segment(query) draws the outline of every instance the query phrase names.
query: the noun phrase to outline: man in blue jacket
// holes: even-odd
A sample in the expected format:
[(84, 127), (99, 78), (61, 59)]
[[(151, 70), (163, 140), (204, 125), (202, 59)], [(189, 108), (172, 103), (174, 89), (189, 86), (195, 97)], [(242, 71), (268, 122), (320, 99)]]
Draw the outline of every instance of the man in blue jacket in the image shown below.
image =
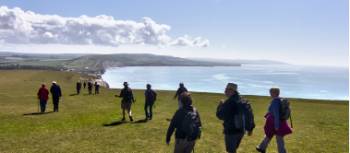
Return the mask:
[(58, 83), (55, 81), (53, 81), (50, 90), (52, 96), (53, 102), (53, 106), (54, 106), (53, 108), (54, 112), (58, 112), (59, 108), (59, 100), (62, 95), (60, 86), (56, 84)]

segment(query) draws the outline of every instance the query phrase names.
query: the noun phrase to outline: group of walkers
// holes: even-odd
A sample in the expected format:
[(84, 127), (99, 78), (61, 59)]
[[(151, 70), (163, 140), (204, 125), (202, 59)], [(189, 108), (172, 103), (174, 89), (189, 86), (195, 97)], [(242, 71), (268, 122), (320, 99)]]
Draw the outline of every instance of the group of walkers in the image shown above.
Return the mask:
[[(62, 95), (60, 86), (58, 85), (56, 81), (53, 81), (51, 86), (50, 88), (50, 92), (52, 96), (53, 106), (53, 110), (54, 112), (58, 112), (59, 108), (59, 104), (60, 98)], [(40, 108), (40, 112), (43, 113), (44, 113), (46, 109), (46, 105), (48, 100), (49, 94), (49, 90), (47, 89), (45, 84), (42, 84), (40, 89), (39, 90), (37, 94), (39, 100)]]
[(87, 85), (87, 87), (89, 95), (90, 95), (92, 94), (93, 86), (95, 90), (94, 94), (96, 95), (99, 94), (100, 85), (96, 80), (94, 84), (93, 81), (88, 81), (87, 83), (85, 80), (83, 84), (80, 82), (82, 81), (78, 81), (76, 84), (76, 90), (77, 94), (81, 94), (80, 93), (82, 86), (83, 86), (84, 90), (85, 89)]
[[(237, 84), (232, 83), (228, 83), (225, 89), (226, 100), (221, 100), (217, 107), (216, 115), (218, 119), (223, 121), (223, 129), (225, 146), (228, 153), (236, 153), (236, 152), (245, 133), (249, 136), (251, 136), (255, 127), (254, 116), (252, 108), (249, 102), (239, 95)], [(174, 153), (189, 153), (194, 151), (195, 141), (201, 137), (201, 132), (202, 124), (198, 110), (193, 105), (191, 95), (186, 88), (183, 83), (179, 83), (179, 87), (173, 98), (178, 100), (178, 108), (171, 120), (166, 135), (166, 144), (170, 143), (171, 137), (175, 130), (175, 144)], [(280, 92), (279, 88), (271, 88), (269, 92), (272, 99), (265, 117), (266, 121), (264, 127), (265, 137), (262, 141), (256, 148), (257, 151), (261, 153), (265, 153), (269, 143), (275, 135), (279, 153), (286, 153), (284, 142), (284, 136), (292, 133), (292, 130), (287, 121), (290, 117), (290, 111), (289, 104), (287, 100), (279, 97)], [(136, 102), (132, 90), (127, 82), (123, 83), (124, 88), (120, 91), (119, 95), (114, 95), (121, 98), (122, 121), (125, 121), (125, 113), (127, 113), (131, 123), (133, 120), (131, 108), (132, 104)], [(145, 104), (144, 108), (145, 112), (145, 120), (152, 120), (153, 115), (152, 108), (157, 98), (157, 93), (153, 90), (151, 85), (147, 84), (144, 94), (145, 98)], [(50, 89), (52, 96), (54, 107), (54, 111), (58, 112), (59, 99), (61, 96), (61, 89), (54, 80)], [(41, 112), (45, 112), (46, 103), (48, 99), (49, 92), (43, 84), (38, 93), (38, 97), (40, 100)], [(92, 91), (92, 81), (87, 82), (89, 93)], [(81, 84), (80, 80), (77, 84), (77, 94), (80, 94)], [(95, 94), (99, 94), (99, 86), (96, 93), (96, 84), (95, 86)], [(84, 82), (83, 87), (86, 88), (86, 82)]]

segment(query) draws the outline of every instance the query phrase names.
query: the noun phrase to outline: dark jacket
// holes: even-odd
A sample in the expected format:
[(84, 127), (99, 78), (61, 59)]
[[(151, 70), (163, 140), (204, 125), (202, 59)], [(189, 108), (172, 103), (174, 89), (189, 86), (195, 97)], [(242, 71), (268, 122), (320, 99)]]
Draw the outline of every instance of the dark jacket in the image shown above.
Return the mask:
[(61, 89), (59, 85), (55, 84), (53, 84), (50, 89), (51, 94), (54, 99), (56, 99), (62, 96)]
[(131, 89), (129, 88), (123, 88), (120, 93), (119, 97), (122, 97), (122, 102), (135, 102), (135, 100)]
[(234, 116), (238, 111), (238, 103), (240, 99), (239, 93), (237, 91), (236, 94), (230, 97), (222, 104), (217, 107), (217, 110), (216, 115), (219, 119), (225, 121), (223, 122), (224, 130), (224, 134), (229, 134), (227, 135), (234, 134), (242, 133), (245, 131), (242, 129), (236, 129), (234, 123)]
[(157, 97), (157, 93), (153, 90), (152, 89), (148, 90), (148, 88), (145, 92), (145, 102), (148, 104), (154, 103), (155, 102)]
[(82, 86), (82, 83), (81, 82), (77, 82), (76, 85), (76, 89), (80, 90)]
[(91, 90), (92, 90), (93, 84), (91, 82), (88, 82), (87, 86), (88, 84), (88, 89)]
[[(172, 119), (167, 132), (166, 139), (167, 142), (170, 142), (171, 135), (172, 135), (175, 129), (176, 129), (175, 136), (176, 139), (185, 139), (186, 137), (186, 136), (185, 132), (181, 130), (181, 126), (186, 114), (187, 114), (188, 111), (193, 111), (195, 108), (192, 106), (185, 106), (177, 110)], [(196, 111), (197, 115), (198, 115), (199, 123), (199, 127), (201, 127), (202, 126), (200, 118), (198, 111)]]

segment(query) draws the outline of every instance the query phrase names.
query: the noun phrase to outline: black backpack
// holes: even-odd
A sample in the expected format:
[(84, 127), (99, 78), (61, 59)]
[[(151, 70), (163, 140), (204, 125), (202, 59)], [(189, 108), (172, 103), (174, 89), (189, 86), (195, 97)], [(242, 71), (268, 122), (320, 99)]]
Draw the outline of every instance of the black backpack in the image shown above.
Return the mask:
[(288, 100), (289, 99), (280, 99), (280, 120), (287, 120), (291, 117), (291, 113), (290, 104)]
[(199, 138), (200, 138), (201, 132), (200, 121), (196, 110), (194, 107), (193, 111), (186, 111), (186, 114), (183, 121), (182, 120), (181, 129), (185, 134), (187, 139), (193, 141), (191, 140), (195, 140)]
[(234, 125), (235, 129), (239, 129), (247, 131), (252, 131), (255, 127), (254, 116), (252, 108), (249, 102), (245, 99), (241, 98), (237, 105), (238, 108), (237, 111), (234, 116)]

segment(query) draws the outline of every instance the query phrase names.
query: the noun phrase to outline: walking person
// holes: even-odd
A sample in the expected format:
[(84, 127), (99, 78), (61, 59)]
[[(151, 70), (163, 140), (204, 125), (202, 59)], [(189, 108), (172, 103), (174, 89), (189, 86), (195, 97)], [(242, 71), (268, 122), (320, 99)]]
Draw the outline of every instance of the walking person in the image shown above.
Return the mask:
[(100, 86), (98, 82), (96, 81), (94, 85), (95, 89), (95, 94), (99, 94), (99, 90)]
[(40, 89), (38, 91), (37, 95), (40, 102), (40, 112), (43, 113), (44, 113), (46, 109), (47, 99), (48, 101), (49, 92), (45, 85), (46, 84), (42, 84)]
[(252, 133), (254, 128), (255, 128), (254, 117), (252, 110), (248, 102), (243, 102), (237, 90), (237, 85), (233, 83), (228, 83), (225, 90), (225, 94), (228, 100), (221, 101), (217, 108), (217, 112), (216, 114), (219, 119), (223, 121), (225, 140), (226, 151), (229, 153), (236, 153), (236, 152), (245, 133), (247, 130), (249, 137)]
[(152, 89), (151, 90), (151, 85), (149, 84), (147, 84), (146, 87), (147, 88), (144, 94), (145, 94), (145, 106), (144, 108), (145, 112), (145, 116), (146, 116), (145, 120), (152, 120), (153, 115), (152, 108), (157, 97), (157, 93)]
[(181, 97), (181, 94), (184, 92), (188, 92), (187, 88), (183, 85), (185, 84), (181, 82), (179, 85), (179, 87), (176, 92), (174, 96), (174, 100), (175, 99), (177, 98), (178, 102), (178, 108), (181, 108), (182, 106), (181, 99), (180, 101)]
[(192, 98), (191, 98), (189, 93), (187, 92), (183, 92), (181, 97), (181, 101), (183, 105), (183, 107), (177, 110), (172, 119), (166, 134), (166, 144), (170, 144), (171, 137), (175, 129), (176, 129), (175, 134), (175, 144), (174, 153), (190, 153), (195, 150), (194, 149), (195, 144), (196, 140), (200, 138), (201, 134), (201, 129), (202, 125), (201, 123), (200, 116), (197, 110), (192, 104)]
[(124, 88), (121, 91), (119, 95), (116, 95), (116, 97), (120, 97), (122, 98), (121, 102), (122, 114), (123, 116), (122, 121), (125, 121), (125, 111), (127, 111), (130, 121), (133, 121), (131, 107), (132, 103), (134, 103), (137, 101), (134, 98), (131, 88), (130, 89), (127, 82), (124, 82), (123, 84)]
[(58, 85), (56, 81), (53, 81), (50, 90), (52, 96), (53, 102), (53, 108), (54, 112), (58, 112), (59, 108), (59, 102), (60, 98), (62, 95), (60, 86)]
[(82, 85), (81, 81), (78, 81), (76, 84), (76, 90), (77, 94), (80, 94), (80, 92)]
[(84, 90), (86, 87), (86, 81), (84, 81), (83, 86)]
[[(284, 141), (284, 136), (285, 136), (292, 133), (292, 129), (288, 125), (287, 121), (290, 116), (286, 116), (284, 115), (286, 111), (285, 111), (280, 108), (287, 108), (285, 107), (281, 107), (285, 101), (283, 100), (279, 97), (280, 93), (280, 92), (279, 88), (271, 88), (270, 91), (270, 95), (272, 99), (272, 100), (268, 109), (268, 113), (265, 116), (266, 120), (264, 128), (265, 133), (265, 137), (260, 144), (256, 149), (258, 152), (265, 153), (269, 143), (273, 137), (274, 136), (276, 136), (276, 140), (279, 153), (286, 153), (286, 151)], [(289, 105), (288, 108), (286, 109), (289, 109)], [(289, 112), (290, 114), (290, 109)]]
[(93, 85), (91, 81), (88, 81), (87, 86), (88, 84), (88, 92), (90, 96), (92, 93), (92, 91)]

